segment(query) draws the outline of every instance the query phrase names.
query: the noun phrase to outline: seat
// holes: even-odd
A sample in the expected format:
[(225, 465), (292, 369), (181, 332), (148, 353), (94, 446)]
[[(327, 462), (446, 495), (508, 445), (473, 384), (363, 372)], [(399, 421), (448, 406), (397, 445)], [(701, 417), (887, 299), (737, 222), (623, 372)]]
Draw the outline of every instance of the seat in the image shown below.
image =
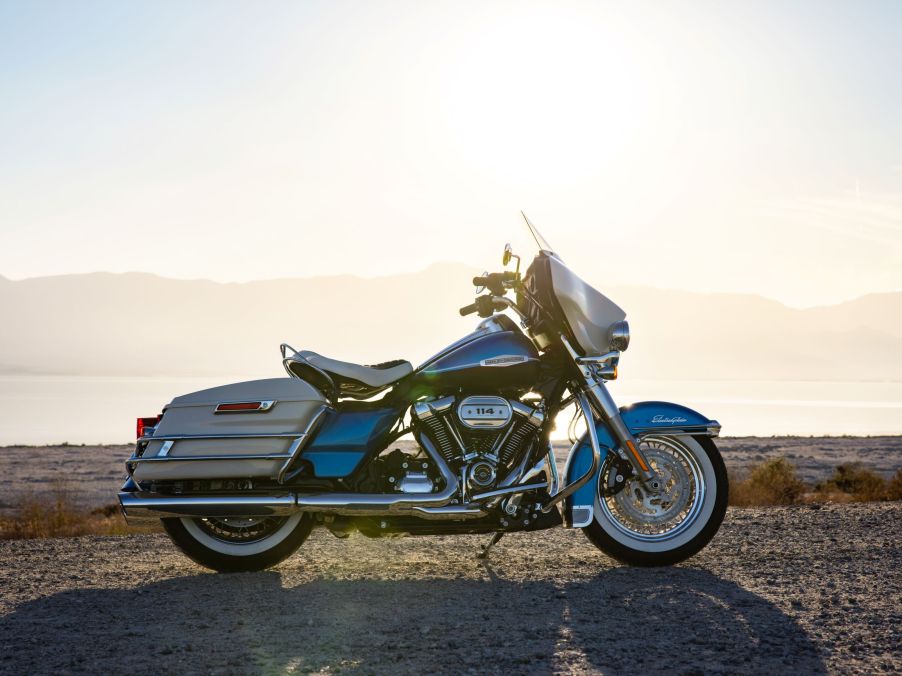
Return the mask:
[(363, 365), (332, 359), (311, 351), (304, 350), (295, 352), (292, 356), (285, 359), (283, 363), (290, 374), (310, 381), (318, 387), (322, 387), (324, 378), (315, 371), (323, 373), (331, 380), (323, 389), (330, 390), (329, 384), (338, 390), (333, 395), (340, 394), (357, 398), (367, 398), (395, 383), (414, 371), (410, 362), (403, 360), (396, 360), (373, 365)]

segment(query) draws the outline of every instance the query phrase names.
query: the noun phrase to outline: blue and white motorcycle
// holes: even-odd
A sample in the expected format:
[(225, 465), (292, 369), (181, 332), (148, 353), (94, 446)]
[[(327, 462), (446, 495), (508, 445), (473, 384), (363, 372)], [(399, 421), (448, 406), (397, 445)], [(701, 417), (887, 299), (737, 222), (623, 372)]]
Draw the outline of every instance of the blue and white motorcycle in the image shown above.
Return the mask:
[[(518, 257), (505, 247), (504, 268), (516, 259), (516, 268), (474, 278), (481, 296), (459, 312), (484, 318), (475, 330), (416, 368), (402, 360), (364, 367), (282, 345), (283, 364), (289, 376), (227, 385), (176, 397), (159, 416), (139, 419), (136, 450), (126, 463), (128, 478), (118, 497), (129, 522), (159, 519), (175, 544), (194, 561), (220, 572), (267, 569), (290, 556), (318, 525), (343, 538), (356, 530), (365, 535), (483, 533), (492, 535), (481, 556), (506, 533), (558, 527), (582, 528), (592, 543), (622, 563), (649, 566), (673, 564), (695, 554), (712, 539), (724, 517), (728, 493), (727, 473), (714, 441), (720, 424), (682, 405), (649, 401), (619, 409), (606, 388), (630, 339), (624, 311), (573, 273), (526, 219), (540, 250), (523, 275)], [(571, 447), (563, 472), (559, 474), (550, 438), (554, 419), (570, 405), (585, 419), (587, 430)]]

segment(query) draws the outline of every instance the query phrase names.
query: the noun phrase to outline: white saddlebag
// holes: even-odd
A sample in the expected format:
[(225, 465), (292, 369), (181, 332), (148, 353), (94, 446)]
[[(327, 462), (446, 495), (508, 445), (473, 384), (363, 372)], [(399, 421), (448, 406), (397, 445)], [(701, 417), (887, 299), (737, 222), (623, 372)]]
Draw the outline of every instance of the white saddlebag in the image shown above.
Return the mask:
[(211, 479), (260, 477), (277, 478), (289, 458), (296, 457), (308, 440), (326, 407), (326, 401), (320, 391), (301, 379), (285, 377), (244, 382), (212, 388), (178, 397), (165, 407), (163, 417), (146, 443), (139, 441), (136, 453), (128, 462), (133, 478), (139, 482), (154, 480)]

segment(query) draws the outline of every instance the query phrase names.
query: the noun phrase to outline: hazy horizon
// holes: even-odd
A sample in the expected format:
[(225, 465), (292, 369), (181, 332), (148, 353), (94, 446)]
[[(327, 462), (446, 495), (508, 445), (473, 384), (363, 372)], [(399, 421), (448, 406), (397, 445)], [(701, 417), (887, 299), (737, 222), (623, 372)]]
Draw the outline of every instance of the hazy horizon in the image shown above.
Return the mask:
[(477, 268), (494, 267), (506, 240), (525, 253), (529, 242), (518, 212), (524, 210), (573, 269), (606, 284), (754, 294), (803, 308), (902, 288), (902, 91), (900, 87), (902, 4), (891, 2), (711, 3), (483, 2), (462, 11), (455, 2), (271, 2), (265, 10), (243, 3), (36, 2), (0, 3), (0, 273), (12, 279), (95, 271), (147, 271), (171, 278), (231, 281), (349, 273), (376, 276), (419, 270), (437, 260), (458, 260)]
[[(207, 282), (223, 285), (235, 284), (239, 285), (252, 284), (258, 282), (272, 282), (296, 280), (304, 281), (334, 277), (345, 277), (363, 280), (373, 280), (408, 275), (416, 275), (435, 267), (458, 267), (478, 274), (478, 268), (461, 261), (437, 260), (422, 267), (397, 274), (388, 273), (362, 274), (351, 272), (338, 272), (333, 274), (315, 275), (301, 275), (286, 277), (266, 277), (242, 280), (221, 280), (199, 277), (184, 277), (165, 275), (147, 270), (125, 270), (121, 271), (103, 270), (30, 276), (18, 278), (9, 277), (0, 271), (0, 279), (12, 282), (22, 282), (67, 276), (112, 275), (148, 275), (165, 280)], [(749, 296), (775, 302), (792, 309), (813, 309), (833, 306), (875, 295), (888, 295), (902, 293), (902, 288), (868, 292), (847, 298), (808, 305), (796, 305), (774, 297), (752, 292), (733, 292), (722, 290), (702, 290), (672, 286), (663, 286), (648, 284), (619, 284), (615, 282), (609, 285), (611, 289), (626, 288), (638, 288), (663, 291), (673, 291), (704, 295), (728, 295)], [(468, 278), (461, 277), (461, 283), (465, 289)]]

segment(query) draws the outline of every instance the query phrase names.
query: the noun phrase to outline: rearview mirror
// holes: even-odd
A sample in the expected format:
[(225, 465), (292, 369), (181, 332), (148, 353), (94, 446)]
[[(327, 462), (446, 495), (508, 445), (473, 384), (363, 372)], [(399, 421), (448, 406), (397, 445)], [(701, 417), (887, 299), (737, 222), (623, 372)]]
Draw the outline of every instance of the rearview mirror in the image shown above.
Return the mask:
[(512, 258), (512, 248), (510, 243), (506, 243), (504, 248), (503, 259), (503, 265), (506, 266), (509, 264)]

